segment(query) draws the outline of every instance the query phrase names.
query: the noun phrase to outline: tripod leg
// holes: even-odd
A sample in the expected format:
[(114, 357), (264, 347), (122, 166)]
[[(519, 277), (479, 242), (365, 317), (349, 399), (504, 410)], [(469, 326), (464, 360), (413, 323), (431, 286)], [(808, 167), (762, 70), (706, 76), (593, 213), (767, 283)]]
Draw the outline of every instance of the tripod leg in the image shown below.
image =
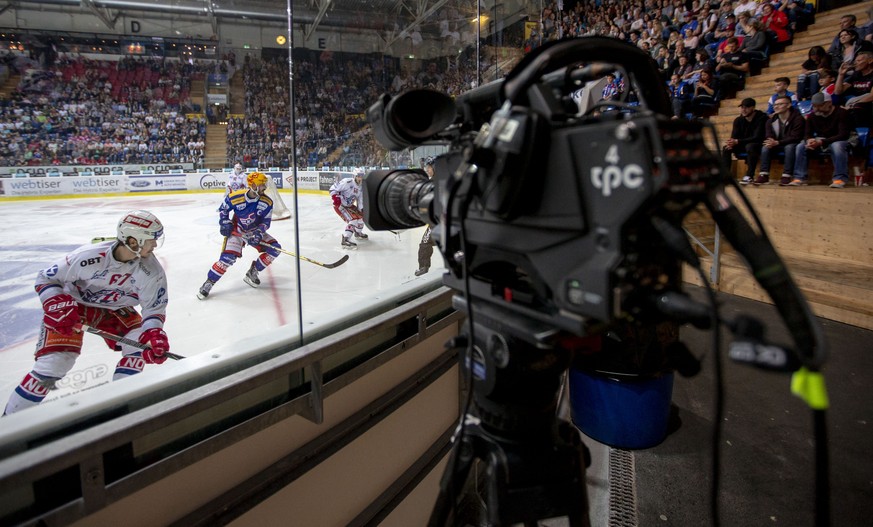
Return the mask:
[(475, 458), (475, 450), (472, 437), (468, 432), (461, 437), (460, 442), (454, 445), (440, 483), (440, 490), (428, 524), (429, 527), (443, 527), (455, 524), (456, 507), (459, 499), (463, 494), (463, 490)]
[(489, 525), (514, 525), (537, 526), (542, 519), (563, 519), (569, 527), (590, 527), (585, 474), (589, 453), (576, 432), (567, 422), (559, 422), (554, 442), (510, 443), (494, 440), (486, 444), (487, 454), (480, 452), (486, 467), (486, 506)]

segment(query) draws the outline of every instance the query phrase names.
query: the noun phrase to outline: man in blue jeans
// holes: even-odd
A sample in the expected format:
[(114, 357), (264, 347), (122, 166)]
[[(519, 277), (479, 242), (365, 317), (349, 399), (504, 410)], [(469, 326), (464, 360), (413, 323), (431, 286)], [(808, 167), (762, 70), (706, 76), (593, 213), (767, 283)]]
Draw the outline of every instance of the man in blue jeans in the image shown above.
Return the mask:
[(820, 92), (813, 95), (811, 100), (813, 111), (806, 120), (805, 140), (796, 146), (796, 157), (794, 178), (789, 185), (794, 186), (806, 185), (808, 172), (808, 156), (820, 152), (826, 152), (830, 154), (834, 167), (831, 188), (845, 188), (848, 178), (848, 140), (851, 129), (851, 122), (848, 112), (843, 108), (834, 106), (828, 94)]
[(771, 158), (780, 151), (785, 153), (783, 170), (779, 185), (788, 186), (792, 180), (791, 176), (794, 172), (796, 151), (797, 145), (803, 141), (806, 122), (800, 112), (792, 107), (792, 98), (787, 95), (778, 95), (773, 103), (774, 113), (768, 120), (765, 126), (765, 137), (761, 153), (759, 174), (753, 183), (757, 185), (768, 184), (770, 179), (770, 172)]

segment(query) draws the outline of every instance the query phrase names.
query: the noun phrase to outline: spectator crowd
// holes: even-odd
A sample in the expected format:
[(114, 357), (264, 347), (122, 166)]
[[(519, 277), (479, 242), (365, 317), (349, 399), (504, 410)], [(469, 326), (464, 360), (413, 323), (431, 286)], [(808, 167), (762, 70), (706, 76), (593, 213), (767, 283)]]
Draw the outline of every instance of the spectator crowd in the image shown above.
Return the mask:
[(60, 58), (49, 67), (39, 68), (28, 62), (15, 66), (15, 59), (7, 62), (21, 71), (21, 80), (8, 99), (0, 100), (0, 165), (9, 166), (180, 163), (201, 163), (205, 150), (205, 119), (185, 116), (200, 109), (190, 99), (191, 79), (202, 73), (196, 64), (149, 58), (125, 58), (116, 61), (96, 60), (71, 56)]
[[(156, 58), (126, 58), (110, 62), (65, 55), (48, 68), (27, 68), (16, 91), (0, 105), (0, 163), (5, 165), (203, 162), (206, 120), (199, 115), (200, 108), (191, 102), (191, 80), (217, 66)], [(227, 164), (264, 167), (288, 166), (295, 141), (298, 161), (304, 165), (334, 164), (375, 165), (384, 163), (388, 154), (373, 139), (366, 124), (365, 111), (381, 95), (418, 87), (429, 88), (456, 96), (484, 81), (482, 70), (502, 74), (497, 53), (479, 55), (473, 45), (459, 50), (447, 44), (445, 56), (412, 62), (388, 55), (295, 49), (293, 127), (291, 121), (288, 61), (284, 58), (246, 58), (239, 67), (244, 83), (244, 115), (227, 115)], [(696, 118), (713, 115), (722, 99), (733, 97), (766, 62), (770, 54), (792, 41), (794, 33), (812, 21), (812, 8), (800, 0), (612, 0), (576, 1), (552, 1), (542, 9), (535, 30), (526, 25), (524, 38), (509, 38), (519, 27), (502, 28), (487, 43), (516, 42), (527, 52), (550, 40), (599, 34), (625, 40), (651, 55), (662, 75), (672, 102), (674, 117)], [(829, 43), (812, 47), (794, 76), (774, 78), (774, 90), (765, 113), (742, 103), (739, 119), (754, 117), (753, 139), (725, 147), (726, 155), (749, 159), (746, 183), (760, 182), (774, 156), (784, 157), (787, 172), (806, 158), (796, 147), (797, 119), (803, 119), (805, 141), (810, 116), (822, 111), (821, 98), (847, 115), (849, 132), (873, 122), (873, 26), (847, 14)], [(622, 101), (633, 95), (619, 71), (609, 75), (600, 96), (605, 101)], [(238, 69), (235, 58), (218, 62), (224, 68)], [(447, 18), (435, 15), (445, 33)], [(837, 150), (828, 140), (817, 148)], [(783, 135), (790, 120), (792, 135)], [(788, 172), (788, 184), (799, 178)], [(737, 130), (752, 126), (746, 121)]]

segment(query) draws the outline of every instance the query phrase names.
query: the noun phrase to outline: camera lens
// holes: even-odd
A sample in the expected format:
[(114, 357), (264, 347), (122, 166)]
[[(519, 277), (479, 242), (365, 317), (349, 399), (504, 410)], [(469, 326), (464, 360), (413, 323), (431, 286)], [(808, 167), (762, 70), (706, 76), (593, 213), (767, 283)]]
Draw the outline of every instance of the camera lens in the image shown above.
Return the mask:
[(428, 221), (428, 206), (432, 199), (433, 189), (433, 184), (425, 174), (412, 171), (397, 171), (388, 175), (380, 187), (377, 201), (379, 211), (391, 222), (399, 228), (407, 228), (419, 226)]

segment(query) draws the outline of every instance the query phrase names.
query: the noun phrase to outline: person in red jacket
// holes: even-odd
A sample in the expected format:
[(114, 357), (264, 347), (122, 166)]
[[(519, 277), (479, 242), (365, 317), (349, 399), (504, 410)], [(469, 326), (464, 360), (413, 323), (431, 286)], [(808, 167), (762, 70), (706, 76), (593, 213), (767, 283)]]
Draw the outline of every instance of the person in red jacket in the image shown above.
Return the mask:
[(789, 21), (787, 15), (782, 11), (775, 10), (771, 4), (767, 3), (762, 6), (761, 16), (760, 20), (766, 31), (774, 34), (777, 42), (782, 43), (791, 40), (791, 35), (788, 30)]

